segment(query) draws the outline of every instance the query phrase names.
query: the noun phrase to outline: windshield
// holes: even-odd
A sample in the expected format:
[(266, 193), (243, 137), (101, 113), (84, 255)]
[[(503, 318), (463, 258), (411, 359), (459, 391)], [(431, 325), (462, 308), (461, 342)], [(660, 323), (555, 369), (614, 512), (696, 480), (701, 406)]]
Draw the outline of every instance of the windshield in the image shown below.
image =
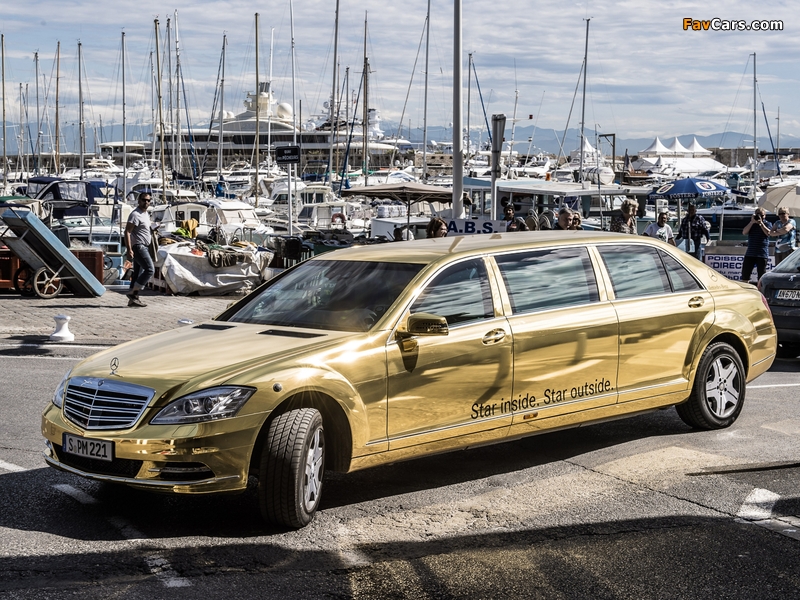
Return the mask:
[(800, 270), (800, 252), (795, 251), (786, 258), (778, 265), (772, 269), (773, 272), (790, 273), (798, 273)]
[(387, 263), (354, 261), (315, 261), (304, 263), (274, 282), (229, 319), (233, 322), (354, 332), (367, 331), (382, 317), (423, 266), (419, 264)]

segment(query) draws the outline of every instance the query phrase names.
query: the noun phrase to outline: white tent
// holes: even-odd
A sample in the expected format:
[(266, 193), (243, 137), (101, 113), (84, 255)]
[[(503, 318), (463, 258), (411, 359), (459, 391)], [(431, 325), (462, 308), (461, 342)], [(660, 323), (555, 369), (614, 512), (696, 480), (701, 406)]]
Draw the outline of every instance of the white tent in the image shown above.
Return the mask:
[(693, 141), (687, 149), (687, 151), (692, 153), (693, 156), (702, 155), (710, 155), (711, 153), (710, 151), (701, 146), (699, 142), (697, 141), (696, 137), (693, 137)]
[(655, 139), (647, 149), (640, 151), (640, 156), (656, 156), (660, 155), (671, 154), (671, 151), (662, 143), (657, 136)]
[(688, 155), (692, 152), (683, 146), (679, 141), (678, 137), (675, 137), (671, 144), (667, 147), (668, 151), (673, 154), (678, 155)]

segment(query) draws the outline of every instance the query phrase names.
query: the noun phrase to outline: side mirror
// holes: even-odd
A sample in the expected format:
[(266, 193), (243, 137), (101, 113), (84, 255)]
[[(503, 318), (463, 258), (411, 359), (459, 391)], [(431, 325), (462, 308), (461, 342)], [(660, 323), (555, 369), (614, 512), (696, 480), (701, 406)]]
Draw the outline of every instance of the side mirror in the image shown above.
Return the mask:
[(438, 335), (448, 335), (449, 331), (447, 321), (445, 317), (428, 313), (418, 313), (409, 315), (407, 323), (407, 331), (408, 335), (421, 335), (425, 336)]
[(409, 315), (407, 322), (407, 326), (406, 331), (398, 331), (397, 334), (401, 349), (405, 352), (411, 352), (417, 349), (417, 341), (413, 338), (416, 336), (433, 336), (448, 335), (449, 331), (446, 318), (441, 316), (427, 313), (417, 313)]

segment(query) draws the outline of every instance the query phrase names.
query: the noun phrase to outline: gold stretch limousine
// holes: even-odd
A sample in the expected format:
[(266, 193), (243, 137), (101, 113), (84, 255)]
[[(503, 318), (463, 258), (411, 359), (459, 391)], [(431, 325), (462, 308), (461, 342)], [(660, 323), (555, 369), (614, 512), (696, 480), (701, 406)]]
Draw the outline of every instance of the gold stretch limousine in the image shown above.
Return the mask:
[(728, 279), (675, 248), (648, 238), (596, 232), (569, 231), (476, 235), (354, 247), (308, 260), (272, 279), (209, 322), (157, 334), (103, 351), (79, 363), (66, 375), (42, 416), (48, 465), (85, 477), (171, 493), (229, 492), (246, 489), (249, 476), (257, 478), (260, 508), (267, 521), (297, 528), (309, 523), (318, 509), (325, 468), (345, 472), (434, 453), (491, 443), (676, 405), (678, 416), (694, 429), (730, 427), (743, 408), (747, 383), (770, 368), (776, 352), (776, 333), (767, 303), (754, 287)]

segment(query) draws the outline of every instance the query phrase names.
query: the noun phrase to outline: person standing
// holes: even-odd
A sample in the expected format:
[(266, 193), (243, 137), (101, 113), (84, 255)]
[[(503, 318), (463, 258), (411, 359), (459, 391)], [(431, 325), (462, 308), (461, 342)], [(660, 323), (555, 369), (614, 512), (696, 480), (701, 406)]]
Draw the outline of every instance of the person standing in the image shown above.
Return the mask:
[(772, 228), (770, 223), (765, 221), (765, 212), (763, 208), (757, 208), (752, 216), (750, 221), (743, 229), (742, 234), (748, 236), (748, 243), (746, 252), (743, 261), (741, 277), (742, 281), (749, 282), (752, 272), (753, 267), (756, 266), (758, 279), (764, 275), (769, 257), (769, 236)]
[(642, 235), (655, 238), (675, 246), (675, 241), (672, 229), (667, 223), (668, 215), (667, 213), (662, 211), (659, 214), (656, 221), (650, 224), (645, 230)]
[(776, 267), (784, 259), (796, 249), (796, 223), (794, 219), (790, 218), (788, 209), (784, 208), (780, 208), (778, 212), (779, 220), (772, 227), (769, 235), (778, 237), (776, 244), (774, 257)]
[(528, 227), (524, 220), (518, 217), (515, 217), (515, 213), (513, 205), (509, 204), (504, 207), (504, 214), (506, 225), (506, 232), (529, 231)]
[(687, 205), (687, 212), (679, 227), (677, 240), (686, 240), (693, 245), (693, 248), (687, 248), (687, 252), (702, 262), (704, 253), (703, 248), (703, 238), (710, 240), (710, 232), (708, 224), (703, 217), (697, 214), (697, 210), (694, 204)]
[(610, 231), (619, 233), (637, 235), (637, 224), (635, 215), (638, 208), (638, 202), (627, 197), (620, 206), (620, 215), (613, 216), (610, 226)]
[(433, 238), (446, 237), (448, 232), (448, 224), (440, 217), (433, 217), (426, 227), (426, 238)]
[(132, 211), (128, 219), (125, 231), (126, 255), (133, 263), (133, 269), (129, 294), (127, 294), (129, 307), (143, 307), (147, 305), (139, 298), (139, 291), (144, 287), (155, 272), (154, 266), (149, 251), (149, 246), (152, 240), (151, 227), (151, 221), (147, 209), (153, 199), (150, 193), (146, 191), (139, 194), (137, 208)]
[(572, 224), (573, 214), (572, 210), (568, 207), (562, 206), (559, 211), (557, 219), (554, 228), (556, 230), (568, 230), (572, 229)]

